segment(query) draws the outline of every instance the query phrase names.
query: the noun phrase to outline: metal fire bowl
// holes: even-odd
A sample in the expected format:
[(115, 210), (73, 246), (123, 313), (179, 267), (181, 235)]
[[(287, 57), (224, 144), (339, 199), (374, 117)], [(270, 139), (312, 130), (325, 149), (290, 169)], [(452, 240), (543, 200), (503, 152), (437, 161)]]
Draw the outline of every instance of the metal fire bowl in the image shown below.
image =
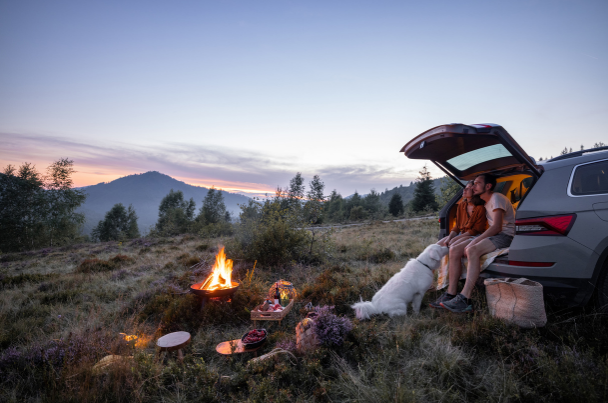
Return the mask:
[(227, 289), (213, 290), (214, 291), (204, 290), (200, 289), (204, 282), (194, 284), (190, 286), (190, 291), (196, 295), (201, 297), (208, 298), (213, 298), (227, 296), (233, 294), (239, 287), (239, 283), (235, 282), (232, 282), (232, 287)]

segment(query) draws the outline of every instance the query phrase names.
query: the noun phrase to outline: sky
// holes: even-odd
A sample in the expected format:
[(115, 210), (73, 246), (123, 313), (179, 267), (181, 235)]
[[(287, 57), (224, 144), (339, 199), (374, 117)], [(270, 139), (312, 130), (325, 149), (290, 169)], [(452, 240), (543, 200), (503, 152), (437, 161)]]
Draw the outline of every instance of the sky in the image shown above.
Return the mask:
[[(602, 124), (608, 110), (608, 1), (567, 0), (455, 1), (260, 0), (124, 1), (0, 0), (0, 168), (31, 161), (41, 171), (61, 157), (74, 160), (76, 186), (107, 182), (129, 174), (158, 171), (191, 184), (256, 195), (286, 186), (297, 171), (308, 181), (319, 174), (329, 193), (333, 188), (346, 195), (390, 188), (414, 181), (426, 161), (406, 159), (398, 150), (409, 140), (428, 129), (446, 123), (501, 123), (526, 151), (535, 158), (555, 156), (565, 147), (580, 149), (608, 139)], [(431, 165), (433, 176), (443, 175)]]

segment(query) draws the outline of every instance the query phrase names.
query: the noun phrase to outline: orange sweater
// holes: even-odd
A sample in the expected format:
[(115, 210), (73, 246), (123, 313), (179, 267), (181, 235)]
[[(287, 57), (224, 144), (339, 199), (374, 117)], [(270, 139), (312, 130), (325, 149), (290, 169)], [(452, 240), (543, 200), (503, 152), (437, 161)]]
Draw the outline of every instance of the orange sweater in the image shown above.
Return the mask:
[(472, 235), (477, 235), (483, 233), (487, 227), (487, 221), (485, 207), (483, 206), (475, 206), (470, 217), (467, 213), (467, 202), (461, 201), (458, 205), (457, 209), (456, 222), (451, 231), (458, 233), (463, 233), (468, 232)]

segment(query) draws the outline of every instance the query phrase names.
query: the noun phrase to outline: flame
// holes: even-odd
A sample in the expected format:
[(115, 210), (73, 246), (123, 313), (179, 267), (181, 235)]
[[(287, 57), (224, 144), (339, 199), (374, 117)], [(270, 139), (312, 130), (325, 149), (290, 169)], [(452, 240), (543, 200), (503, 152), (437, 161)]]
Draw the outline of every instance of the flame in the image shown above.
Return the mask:
[(131, 342), (133, 346), (134, 347), (138, 348), (142, 348), (146, 346), (152, 337), (144, 334), (141, 334), (141, 336), (133, 335), (128, 335), (125, 333), (119, 333), (123, 338), (126, 342)]
[(232, 273), (233, 261), (229, 259), (227, 259), (224, 251), (224, 247), (221, 248), (216, 256), (216, 260), (211, 273), (200, 289), (212, 291), (220, 289), (232, 288), (231, 273)]
[(127, 341), (137, 340), (138, 338), (138, 336), (134, 335), (128, 335), (124, 333), (118, 333), (122, 335), (124, 340)]

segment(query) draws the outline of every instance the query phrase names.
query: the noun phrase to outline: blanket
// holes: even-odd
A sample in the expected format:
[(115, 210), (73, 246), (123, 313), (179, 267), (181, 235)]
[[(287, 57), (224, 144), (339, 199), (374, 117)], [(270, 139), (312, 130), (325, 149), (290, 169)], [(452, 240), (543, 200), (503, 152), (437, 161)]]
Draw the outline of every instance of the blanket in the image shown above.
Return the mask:
[[(443, 259), (442, 257), (441, 265), (437, 272), (438, 272), (436, 289), (440, 290), (448, 286), (449, 282), (448, 275), (448, 267), (449, 257), (447, 254)], [(507, 254), (509, 252), (509, 248), (505, 248), (501, 249), (498, 249), (482, 256), (480, 260), (481, 268), (480, 266), (480, 271), (484, 270), (499, 256)], [(466, 277), (468, 262), (464, 256), (461, 260), (462, 268), (462, 273), (460, 279), (466, 279)]]

